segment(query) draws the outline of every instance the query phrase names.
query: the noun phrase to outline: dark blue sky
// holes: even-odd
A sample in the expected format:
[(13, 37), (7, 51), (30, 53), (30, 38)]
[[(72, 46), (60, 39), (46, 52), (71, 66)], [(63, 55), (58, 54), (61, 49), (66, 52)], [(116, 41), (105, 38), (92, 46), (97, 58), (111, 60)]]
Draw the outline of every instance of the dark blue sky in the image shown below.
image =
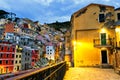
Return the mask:
[(95, 3), (109, 5), (116, 7), (114, 8), (120, 7), (120, 1), (118, 0), (0, 0), (0, 9), (7, 10), (5, 11), (16, 13), (17, 16), (21, 18), (29, 18), (33, 20), (34, 21), (38, 20), (41, 24), (46, 23), (56, 22), (57, 21), (62, 22), (70, 20), (71, 15), (78, 10), (86, 6), (91, 3)]

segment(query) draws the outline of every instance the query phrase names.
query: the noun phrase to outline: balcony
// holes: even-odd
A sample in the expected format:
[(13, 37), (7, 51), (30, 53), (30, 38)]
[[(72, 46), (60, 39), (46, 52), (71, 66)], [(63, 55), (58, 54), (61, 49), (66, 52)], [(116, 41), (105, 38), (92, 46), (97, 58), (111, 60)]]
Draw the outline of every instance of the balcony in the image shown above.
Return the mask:
[(94, 47), (100, 48), (105, 47), (112, 48), (113, 46), (113, 39), (94, 39), (93, 41)]

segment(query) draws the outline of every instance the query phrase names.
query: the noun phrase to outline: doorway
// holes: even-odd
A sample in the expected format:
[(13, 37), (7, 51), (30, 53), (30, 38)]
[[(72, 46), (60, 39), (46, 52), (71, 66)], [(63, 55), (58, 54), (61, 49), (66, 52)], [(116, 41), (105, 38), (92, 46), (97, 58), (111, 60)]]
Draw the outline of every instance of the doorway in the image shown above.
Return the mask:
[(107, 56), (107, 51), (106, 50), (102, 50), (101, 52), (102, 64), (107, 64), (108, 63)]
[(101, 45), (106, 45), (106, 33), (101, 33)]

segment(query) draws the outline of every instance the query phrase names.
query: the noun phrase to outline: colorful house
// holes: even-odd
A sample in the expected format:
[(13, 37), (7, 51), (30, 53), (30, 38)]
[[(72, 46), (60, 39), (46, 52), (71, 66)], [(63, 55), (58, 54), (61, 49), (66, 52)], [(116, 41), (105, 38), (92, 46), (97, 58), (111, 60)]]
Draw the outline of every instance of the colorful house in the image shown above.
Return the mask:
[(0, 42), (0, 74), (13, 72), (14, 66), (14, 59), (16, 50), (16, 46), (12, 44), (10, 44), (6, 42), (2, 42), (1, 44)]
[(54, 46), (50, 45), (51, 46), (46, 46), (46, 57), (50, 60), (55, 60), (55, 51)]
[(16, 51), (14, 59), (14, 71), (12, 72), (16, 72), (22, 70), (21, 68), (21, 64), (22, 52), (22, 48), (18, 45), (16, 45)]
[(31, 47), (25, 46), (23, 46), (22, 54), (21, 63), (21, 68), (22, 70), (26, 70), (31, 68), (32, 58), (32, 53), (31, 55), (32, 51), (31, 53)]
[(92, 3), (87, 6), (79, 10), (73, 14), (71, 18), (72, 30), (71, 34), (72, 46), (73, 50), (72, 50), (74, 61), (74, 65), (75, 67), (84, 66), (109, 66), (113, 65), (113, 51), (112, 53), (114, 43), (113, 40), (115, 37), (115, 33), (114, 28), (115, 27), (111, 26), (114, 20), (114, 7), (112, 6), (100, 4), (96, 4)]
[(35, 66), (34, 65), (40, 58), (39, 54), (39, 50), (35, 49), (32, 49), (32, 54), (31, 52), (32, 57), (32, 61), (31, 66)]

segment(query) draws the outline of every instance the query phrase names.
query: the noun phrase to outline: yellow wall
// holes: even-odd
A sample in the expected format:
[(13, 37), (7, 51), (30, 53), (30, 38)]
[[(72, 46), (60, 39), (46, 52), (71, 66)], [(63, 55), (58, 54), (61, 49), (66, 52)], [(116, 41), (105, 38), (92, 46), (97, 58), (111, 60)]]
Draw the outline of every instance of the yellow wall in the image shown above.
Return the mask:
[[(120, 46), (119, 42), (120, 40), (120, 25), (116, 26), (116, 30), (115, 28), (116, 34), (116, 41), (118, 46)], [(117, 19), (117, 13), (120, 13), (120, 10), (116, 10), (118, 11), (115, 11), (115, 21), (119, 21)]]
[[(102, 27), (106, 27), (102, 25), (105, 23), (100, 23), (98, 20), (99, 13), (101, 13), (100, 10), (99, 5), (90, 5), (84, 8), (84, 9), (86, 8), (87, 9), (86, 12), (77, 17), (76, 17), (80, 12), (82, 10), (78, 11), (72, 15), (71, 21), (72, 27), (72, 31), (71, 35), (73, 43), (74, 48), (73, 52), (74, 56), (73, 54), (74, 60), (74, 64), (76, 67), (81, 66), (94, 66), (101, 65), (101, 50), (103, 49), (107, 50), (108, 58), (108, 60), (109, 64), (113, 64), (112, 61), (112, 56), (111, 52), (109, 48), (98, 48), (94, 47), (94, 45), (93, 40), (96, 39), (100, 39), (100, 35)], [(105, 34), (106, 32), (107, 36), (107, 40), (109, 38), (115, 38), (115, 33), (114, 29), (112, 29), (106, 28)], [(109, 12), (112, 12), (112, 14), (114, 13), (114, 9), (115, 8), (111, 7), (106, 6), (107, 11), (103, 13), (105, 14)], [(111, 18), (114, 19), (114, 16)]]
[[(100, 12), (100, 9), (98, 5), (92, 5), (88, 7), (87, 8), (86, 12), (82, 14), (78, 17), (75, 16), (80, 13), (79, 12), (78, 10), (78, 12), (74, 14), (74, 25), (72, 26), (74, 26), (76, 30), (83, 29), (92, 29), (101, 28), (103, 24), (104, 23), (99, 23), (98, 19), (99, 13), (103, 13), (103, 12)], [(113, 15), (114, 13), (114, 8), (108, 7), (105, 8), (107, 9), (105, 13), (104, 11), (104, 14), (109, 13), (107, 12), (112, 12)], [(115, 18), (113, 17), (112, 17), (113, 19)]]

